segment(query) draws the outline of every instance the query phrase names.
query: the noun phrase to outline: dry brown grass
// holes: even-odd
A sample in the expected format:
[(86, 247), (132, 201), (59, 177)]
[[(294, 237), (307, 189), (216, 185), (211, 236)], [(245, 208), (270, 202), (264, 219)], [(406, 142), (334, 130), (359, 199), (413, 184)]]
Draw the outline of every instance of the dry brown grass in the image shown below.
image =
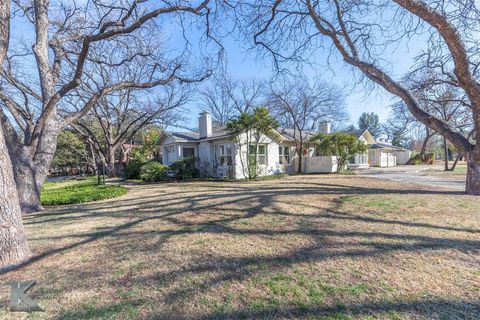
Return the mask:
[[(391, 182), (352, 176), (294, 176), (279, 180), (234, 183), (208, 182), (156, 184), (131, 186), (129, 193), (121, 198), (91, 204), (60, 207), (24, 218), (35, 257), (29, 265), (0, 276), (0, 299), (2, 304), (8, 304), (8, 280), (36, 279), (38, 283), (32, 294), (47, 312), (33, 314), (32, 319), (149, 319), (271, 318), (346, 319), (480, 319), (480, 202), (477, 198), (449, 191), (430, 190)], [(0, 318), (14, 317), (6, 311), (0, 311)], [(14, 318), (27, 318), (17, 313)]]

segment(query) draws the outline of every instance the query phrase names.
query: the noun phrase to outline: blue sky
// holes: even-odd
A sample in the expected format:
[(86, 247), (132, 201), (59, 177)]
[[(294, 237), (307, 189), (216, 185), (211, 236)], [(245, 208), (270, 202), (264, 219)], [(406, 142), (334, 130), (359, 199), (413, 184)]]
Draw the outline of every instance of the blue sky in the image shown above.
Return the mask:
[[(359, 116), (364, 112), (374, 112), (378, 114), (381, 121), (385, 121), (389, 116), (390, 106), (393, 102), (394, 97), (388, 93), (383, 88), (375, 87), (369, 80), (364, 83), (358, 83), (359, 74), (334, 55), (327, 64), (325, 53), (319, 52), (314, 65), (304, 65), (302, 71), (308, 79), (320, 79), (326, 82), (333, 83), (345, 91), (345, 104), (350, 117), (349, 123), (357, 124)], [(242, 80), (247, 79), (263, 79), (270, 80), (274, 73), (270, 57), (259, 58), (245, 47), (251, 44), (243, 44), (233, 38), (223, 39), (223, 44), (226, 50), (227, 64), (227, 72), (234, 79)], [(391, 55), (390, 73), (398, 77), (404, 74), (412, 64), (412, 59), (421, 49), (421, 45), (415, 42), (409, 42), (399, 46)], [(188, 110), (202, 111), (199, 100), (190, 102), (187, 106)], [(197, 124), (197, 117), (192, 115), (192, 119), (186, 122), (185, 126), (195, 128)], [(207, 86), (212, 84), (208, 81), (202, 85)]]

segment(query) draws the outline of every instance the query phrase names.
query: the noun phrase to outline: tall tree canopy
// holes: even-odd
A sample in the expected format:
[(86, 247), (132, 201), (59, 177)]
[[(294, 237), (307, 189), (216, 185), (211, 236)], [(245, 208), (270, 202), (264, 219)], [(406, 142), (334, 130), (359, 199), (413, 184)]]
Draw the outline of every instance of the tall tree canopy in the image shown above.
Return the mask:
[[(196, 4), (184, 0), (166, 1), (59, 1), (40, 0), (36, 1), (12, 1), (12, 16), (6, 17), (16, 33), (10, 38), (5, 38), (0, 45), (6, 53), (0, 79), (0, 122), (8, 145), (21, 206), (25, 212), (41, 210), (39, 195), (56, 148), (58, 135), (61, 129), (87, 114), (102, 96), (126, 89), (141, 90), (178, 82), (190, 82), (201, 81), (209, 75), (221, 56), (222, 49), (218, 41), (212, 41), (211, 23), (213, 18), (211, 14), (214, 3), (207, 0)], [(172, 36), (166, 33), (166, 27), (176, 27), (179, 33)]]

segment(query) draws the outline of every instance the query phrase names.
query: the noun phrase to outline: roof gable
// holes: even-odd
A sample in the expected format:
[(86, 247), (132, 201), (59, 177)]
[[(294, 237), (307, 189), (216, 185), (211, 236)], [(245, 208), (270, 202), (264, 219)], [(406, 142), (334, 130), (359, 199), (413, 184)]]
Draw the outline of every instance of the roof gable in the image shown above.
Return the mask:
[(365, 129), (359, 137), (359, 138), (361, 137), (365, 140), (368, 145), (375, 144), (376, 142), (375, 138), (373, 136), (369, 131), (368, 129)]

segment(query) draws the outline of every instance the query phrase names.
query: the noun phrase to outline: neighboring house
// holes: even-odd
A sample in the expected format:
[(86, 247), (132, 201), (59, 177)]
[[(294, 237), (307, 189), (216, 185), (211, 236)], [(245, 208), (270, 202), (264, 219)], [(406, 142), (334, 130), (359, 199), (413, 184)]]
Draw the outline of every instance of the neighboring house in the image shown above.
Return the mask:
[[(211, 116), (208, 112), (202, 112), (199, 117), (199, 132), (179, 132), (163, 131), (159, 139), (163, 164), (169, 165), (174, 161), (184, 158), (194, 156), (198, 159), (198, 166), (202, 174), (206, 176), (222, 177), (243, 178), (247, 177), (247, 156), (249, 148), (254, 148), (254, 146), (245, 146), (243, 135), (235, 139), (225, 126), (213, 127)], [(289, 173), (295, 172), (298, 164), (295, 149), (295, 141), (294, 130), (285, 128), (279, 128), (266, 135), (262, 135), (256, 152), (259, 171), (259, 175), (269, 175), (288, 172)], [(336, 156), (321, 156), (319, 151), (310, 147), (303, 150), (302, 171), (307, 173), (314, 172), (336, 172)], [(357, 156), (348, 167), (354, 168), (369, 167), (369, 154)], [(370, 146), (377, 144), (369, 132), (365, 131), (356, 136)], [(322, 123), (319, 131), (330, 134), (330, 123)], [(305, 142), (316, 133), (312, 132), (306, 132), (303, 137)]]
[(381, 138), (377, 140), (372, 136), (368, 130), (354, 130), (346, 132), (354, 135), (369, 146), (368, 154), (357, 155), (349, 162), (348, 167), (352, 169), (359, 168), (367, 168), (371, 166), (380, 167), (390, 167), (398, 165), (403, 165), (407, 163), (411, 156), (411, 151), (400, 147), (394, 146)]

